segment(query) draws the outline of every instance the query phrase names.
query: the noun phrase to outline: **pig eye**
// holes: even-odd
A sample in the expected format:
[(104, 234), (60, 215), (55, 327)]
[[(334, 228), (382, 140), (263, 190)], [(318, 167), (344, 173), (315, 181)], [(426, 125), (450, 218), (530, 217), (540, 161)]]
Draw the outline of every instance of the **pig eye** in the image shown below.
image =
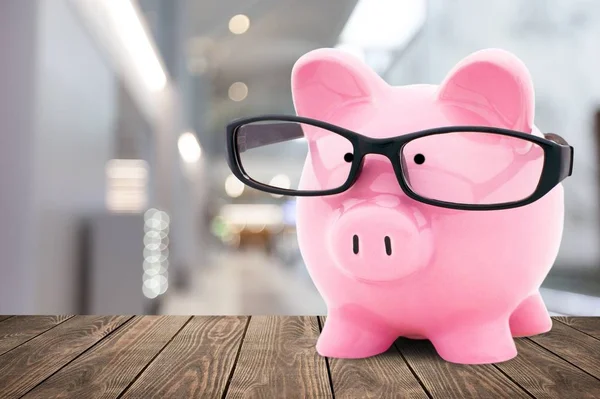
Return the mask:
[(352, 153), (346, 153), (344, 156), (344, 160), (349, 163), (353, 161), (354, 157)]
[(414, 162), (419, 165), (424, 163), (425, 161), (425, 157), (424, 155), (419, 153), (414, 156)]

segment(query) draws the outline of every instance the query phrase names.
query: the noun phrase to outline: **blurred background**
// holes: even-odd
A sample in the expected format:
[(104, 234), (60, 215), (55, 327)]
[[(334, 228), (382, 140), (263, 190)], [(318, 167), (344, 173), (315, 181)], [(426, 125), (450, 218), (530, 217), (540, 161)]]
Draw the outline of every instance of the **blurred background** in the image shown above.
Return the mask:
[[(500, 47), (516, 53), (529, 67), (536, 87), (536, 123), (543, 131), (561, 133), (577, 150), (574, 176), (566, 180), (566, 216), (564, 237), (558, 259), (541, 292), (552, 314), (600, 315), (600, 229), (598, 165), (600, 161), (600, 2), (592, 0), (452, 0), (137, 0), (2, 0), (0, 10), (0, 313), (325, 314), (325, 305), (307, 275), (295, 241), (295, 199), (270, 195), (247, 188), (232, 176), (225, 162), (225, 124), (234, 118), (267, 113), (294, 114), (289, 79), (293, 63), (306, 52), (321, 47), (339, 47), (365, 59), (389, 84), (439, 83), (455, 63), (472, 52), (487, 47)], [(283, 186), (298, 178), (286, 170), (273, 170), (265, 158), (264, 168)]]

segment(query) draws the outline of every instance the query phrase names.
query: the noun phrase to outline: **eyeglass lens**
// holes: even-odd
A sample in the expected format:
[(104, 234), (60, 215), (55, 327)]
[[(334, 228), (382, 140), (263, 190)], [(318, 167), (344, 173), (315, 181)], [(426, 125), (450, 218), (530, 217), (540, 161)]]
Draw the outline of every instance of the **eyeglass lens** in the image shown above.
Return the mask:
[(406, 181), (413, 192), (428, 199), (460, 204), (479, 205), (501, 204), (524, 200), (533, 194), (541, 178), (544, 161), (544, 151), (540, 146), (533, 142), (520, 138), (491, 133), (477, 132), (453, 132), (422, 137), (408, 142), (401, 151), (404, 167), (403, 173)]
[(314, 176), (314, 178), (305, 178), (302, 182), (301, 190), (306, 191), (332, 190), (341, 187), (349, 178), (353, 157), (353, 146), (349, 140), (335, 133), (312, 125), (295, 122), (277, 121), (263, 121), (243, 125), (237, 130), (236, 141), (240, 164), (245, 174), (253, 180), (267, 186), (279, 188), (299, 190), (301, 177), (305, 168), (308, 176)]

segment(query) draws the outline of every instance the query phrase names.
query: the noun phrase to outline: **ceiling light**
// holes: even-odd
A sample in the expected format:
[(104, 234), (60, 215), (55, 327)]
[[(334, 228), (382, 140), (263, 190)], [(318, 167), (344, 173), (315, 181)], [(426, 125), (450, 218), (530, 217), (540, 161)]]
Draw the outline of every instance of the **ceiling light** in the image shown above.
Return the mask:
[(186, 132), (181, 134), (178, 140), (178, 148), (180, 155), (184, 162), (189, 163), (193, 163), (197, 162), (200, 158), (201, 154), (201, 148), (196, 137), (192, 132)]
[(225, 204), (220, 210), (219, 214), (227, 224), (232, 225), (268, 225), (280, 225), (283, 221), (283, 211), (279, 205), (269, 204)]
[(242, 82), (235, 82), (229, 87), (228, 94), (230, 99), (234, 101), (241, 101), (245, 99), (247, 97), (248, 93), (248, 88), (246, 84)]
[(121, 0), (119, 1), (108, 1), (98, 2), (98, 5), (104, 6), (111, 18), (113, 27), (118, 31), (118, 35), (126, 49), (148, 88), (152, 91), (158, 91), (163, 89), (167, 83), (167, 78), (149, 35), (143, 25), (140, 19), (139, 14), (131, 0)]
[(225, 180), (225, 190), (228, 195), (233, 198), (237, 198), (237, 197), (241, 196), (244, 190), (244, 184), (240, 181), (231, 173)]
[(232, 33), (237, 34), (242, 34), (246, 32), (249, 28), (250, 24), (250, 20), (247, 16), (242, 14), (239, 14), (232, 17), (229, 22), (229, 29)]
[(291, 184), (290, 180), (288, 176), (283, 174), (278, 174), (272, 178), (270, 182), (270, 186), (276, 187), (284, 189), (289, 189)]
[[(283, 174), (278, 174), (272, 178), (270, 182), (270, 186), (276, 187), (284, 189), (289, 189), (291, 184), (289, 177)], [(283, 196), (280, 194), (271, 194), (274, 198), (279, 198)]]

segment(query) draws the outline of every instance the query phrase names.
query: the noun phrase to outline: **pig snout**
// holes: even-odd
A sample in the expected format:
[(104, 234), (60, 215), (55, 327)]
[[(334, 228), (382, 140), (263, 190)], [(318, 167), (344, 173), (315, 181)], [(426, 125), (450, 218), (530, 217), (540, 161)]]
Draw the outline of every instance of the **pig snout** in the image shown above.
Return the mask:
[(417, 220), (401, 210), (370, 205), (359, 205), (344, 212), (333, 224), (331, 230), (329, 248), (336, 264), (343, 271), (355, 278), (368, 281), (392, 281), (409, 275), (426, 266), (431, 256), (433, 246), (431, 230), (427, 225), (420, 227)]

